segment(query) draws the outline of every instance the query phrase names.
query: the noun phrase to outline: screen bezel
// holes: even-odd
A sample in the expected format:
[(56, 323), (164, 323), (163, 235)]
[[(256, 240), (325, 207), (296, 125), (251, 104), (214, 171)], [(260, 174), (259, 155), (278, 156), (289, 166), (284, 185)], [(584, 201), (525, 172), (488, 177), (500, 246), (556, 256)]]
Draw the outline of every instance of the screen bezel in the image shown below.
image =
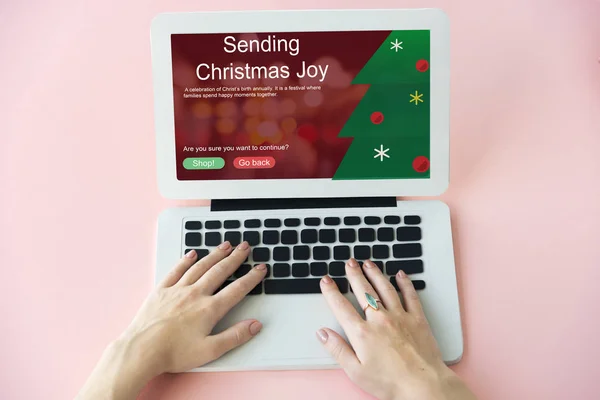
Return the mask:
[[(153, 19), (151, 27), (151, 40), (158, 183), (160, 192), (164, 197), (173, 199), (266, 198), (398, 196), (438, 196), (446, 190), (449, 180), (449, 23), (446, 13), (438, 9), (419, 9), (399, 10), (313, 10), (176, 13), (160, 14)], [(181, 181), (177, 179), (175, 142), (171, 40), (171, 34), (210, 33), (249, 33), (268, 32), (400, 30), (430, 29), (431, 95), (431, 150), (430, 179), (333, 180), (329, 178), (289, 179), (207, 180)]]

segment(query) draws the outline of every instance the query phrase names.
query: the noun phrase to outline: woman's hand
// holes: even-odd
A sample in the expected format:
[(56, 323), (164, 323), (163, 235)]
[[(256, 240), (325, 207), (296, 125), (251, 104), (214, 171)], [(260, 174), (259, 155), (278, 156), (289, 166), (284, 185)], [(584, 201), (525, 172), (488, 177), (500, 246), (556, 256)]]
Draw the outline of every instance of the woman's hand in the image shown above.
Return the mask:
[(108, 348), (99, 364), (77, 399), (133, 399), (147, 382), (155, 376), (167, 372), (183, 372), (210, 362), (248, 341), (262, 329), (261, 323), (255, 320), (242, 321), (216, 335), (211, 335), (214, 326), (229, 310), (243, 299), (266, 275), (266, 267), (263, 263), (255, 267), (244, 276), (214, 294), (225, 281), (247, 258), (250, 250), (247, 241), (234, 248), (227, 241), (199, 261), (194, 251), (187, 253), (149, 296), (130, 325), (119, 339)]
[(361, 307), (367, 307), (366, 292), (378, 300), (378, 309), (366, 308), (364, 319), (340, 292), (334, 281), (327, 276), (322, 279), (321, 289), (328, 303), (350, 341), (351, 347), (336, 331), (326, 328), (317, 331), (318, 338), (356, 384), (379, 399), (428, 400), (470, 400), (476, 398), (444, 363), (423, 311), (417, 294), (410, 279), (402, 271), (395, 277), (404, 299), (404, 307), (394, 287), (373, 262), (366, 261), (362, 269), (353, 258), (346, 264), (347, 277)]

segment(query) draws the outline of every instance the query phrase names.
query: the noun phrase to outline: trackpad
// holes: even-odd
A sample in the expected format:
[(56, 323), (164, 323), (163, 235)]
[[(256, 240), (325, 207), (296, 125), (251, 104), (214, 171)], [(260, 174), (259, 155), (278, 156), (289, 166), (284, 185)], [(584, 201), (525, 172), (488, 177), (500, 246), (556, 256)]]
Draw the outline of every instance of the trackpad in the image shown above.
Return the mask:
[(275, 366), (284, 367), (288, 363), (292, 365), (299, 364), (299, 360), (322, 359), (318, 364), (334, 363), (316, 336), (316, 332), (319, 328), (326, 327), (330, 328), (345, 336), (324, 298), (321, 294), (299, 295), (272, 295), (250, 296), (232, 310), (216, 328), (215, 332), (220, 331), (243, 319), (256, 318), (264, 324), (261, 332), (247, 344), (211, 364), (227, 369), (236, 369), (244, 367), (264, 367)]

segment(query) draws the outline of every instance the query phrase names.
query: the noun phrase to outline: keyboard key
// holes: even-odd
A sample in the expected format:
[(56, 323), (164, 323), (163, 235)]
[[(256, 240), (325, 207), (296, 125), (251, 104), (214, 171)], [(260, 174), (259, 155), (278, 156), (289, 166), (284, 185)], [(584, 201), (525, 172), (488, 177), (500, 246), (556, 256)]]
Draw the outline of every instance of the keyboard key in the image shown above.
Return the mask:
[(422, 260), (403, 260), (401, 261), (388, 261), (386, 264), (386, 273), (389, 275), (393, 275), (397, 274), (402, 269), (407, 275), (412, 274), (423, 273), (424, 269)]
[(336, 233), (334, 229), (323, 229), (319, 230), (319, 242), (324, 243), (334, 243), (336, 240)]
[(310, 250), (308, 246), (295, 246), (293, 249), (293, 258), (296, 260), (308, 260), (310, 257)]
[(325, 246), (315, 246), (317, 247), (313, 247), (313, 258), (316, 260), (328, 260), (330, 257), (330, 248)]
[[(271, 268), (269, 264), (265, 264), (267, 268), (266, 269), (265, 277), (269, 277), (270, 276)], [(254, 264), (254, 268), (255, 267), (259, 264)]]
[(284, 220), (284, 225), (287, 227), (295, 227), (300, 226), (300, 219), (296, 218), (288, 218)]
[(264, 222), (264, 226), (268, 228), (277, 228), (281, 226), (281, 220), (277, 219), (266, 219)]
[[(302, 294), (321, 293), (320, 286), (320, 279), (312, 278), (297, 279), (268, 279), (264, 281), (264, 294)], [(344, 278), (333, 278), (342, 293), (348, 293), (348, 281)]]
[(250, 246), (255, 246), (259, 244), (260, 242), (260, 233), (257, 231), (245, 231), (243, 234), (243, 240), (248, 242)]
[(382, 242), (389, 242), (394, 241), (394, 232), (393, 228), (385, 227), (377, 229), (377, 239)]
[(200, 259), (204, 257), (209, 254), (209, 250), (205, 249), (186, 249), (184, 252), (184, 254), (186, 254), (190, 252), (191, 250), (195, 250), (197, 255), (198, 259)]
[(237, 278), (240, 278), (248, 273), (252, 269), (251, 265), (247, 264), (243, 264), (234, 272), (234, 276)]
[(421, 230), (419, 227), (409, 227), (405, 226), (397, 228), (396, 232), (397, 236), (397, 241), (418, 241), (422, 239)]
[(251, 220), (247, 220), (244, 222), (244, 226), (247, 228), (257, 228), (261, 226), (261, 221), (258, 219), (249, 219)]
[(263, 290), (263, 285), (261, 281), (257, 286), (248, 293), (248, 295), (253, 295), (262, 294)]
[(351, 256), (350, 255), (350, 247), (348, 246), (335, 246), (334, 249), (334, 259), (337, 260), (347, 261)]
[(408, 225), (417, 225), (421, 223), (421, 219), (420, 216), (416, 216), (412, 215), (410, 216), (406, 216), (404, 219), (405, 224)]
[(228, 220), (224, 221), (224, 228), (227, 229), (237, 229), (241, 227), (240, 221), (236, 220)]
[(336, 217), (327, 217), (325, 218), (324, 219), (324, 224), (330, 226), (335, 226), (340, 225), (341, 221), (340, 218)]
[(386, 224), (395, 225), (399, 224), (401, 220), (399, 216), (391, 215), (393, 216), (387, 216), (383, 219)]
[(298, 235), (297, 231), (293, 230), (286, 230), (281, 233), (281, 243), (283, 244), (290, 245), (297, 244), (298, 242)]
[(231, 245), (235, 247), (241, 243), (241, 233), (237, 231), (229, 231), (225, 233), (224, 241), (230, 241)]
[(289, 264), (285, 263), (275, 263), (273, 266), (273, 277), (279, 278), (288, 277), (290, 276), (290, 271), (291, 269)]
[(365, 224), (370, 225), (377, 225), (381, 223), (381, 218), (377, 216), (368, 216), (364, 218), (364, 220)]
[(394, 258), (416, 258), (422, 256), (422, 248), (420, 244), (416, 243), (414, 244), (397, 244), (393, 245), (393, 254)]
[(275, 230), (266, 230), (264, 231), (263, 232), (263, 244), (278, 244), (279, 242), (279, 232)]
[(373, 263), (377, 265), (382, 272), (383, 272), (384, 269), (384, 265), (382, 261), (373, 261)]
[(301, 278), (309, 276), (309, 264), (307, 263), (296, 263), (292, 264), (292, 276), (296, 278)]
[(269, 248), (263, 247), (255, 247), (253, 250), (252, 257), (255, 262), (265, 262), (270, 260), (270, 252)]
[(389, 258), (390, 250), (389, 252), (389, 247), (386, 245), (374, 245), (373, 248), (373, 258), (380, 259), (385, 259)]
[(359, 225), (361, 222), (361, 218), (356, 216), (350, 216), (344, 218), (344, 224), (350, 226)]
[(359, 231), (359, 241), (362, 242), (371, 242), (375, 241), (375, 233), (374, 229), (370, 228), (360, 228)]
[(217, 246), (222, 243), (222, 238), (220, 233), (218, 232), (207, 232), (205, 236), (205, 244), (208, 246)]
[(221, 227), (221, 221), (211, 220), (213, 221), (206, 221), (205, 224), (205, 228), (208, 229), (220, 229)]
[(301, 231), (301, 242), (303, 243), (312, 244), (317, 242), (318, 238), (317, 230), (315, 229), (305, 229)]
[(314, 217), (310, 217), (312, 218), (305, 218), (304, 220), (304, 224), (307, 226), (319, 226), (321, 222), (320, 218)]
[(311, 275), (316, 276), (323, 276), (327, 274), (327, 263), (323, 262), (314, 262), (310, 264), (310, 271)]
[(353, 229), (340, 229), (339, 232), (339, 241), (343, 243), (354, 243), (356, 240), (356, 231)]
[(202, 223), (199, 221), (187, 221), (185, 225), (185, 229), (188, 230), (198, 230), (202, 229)]
[(345, 266), (345, 262), (338, 261), (334, 261), (334, 262), (329, 263), (329, 274), (332, 276), (344, 276), (346, 275)]
[(371, 250), (369, 246), (358, 245), (360, 246), (354, 246), (354, 257), (358, 260), (365, 260), (370, 258), (371, 256)]
[(194, 233), (187, 233), (185, 236), (185, 245), (188, 246), (201, 246), (202, 244), (202, 237), (201, 233), (197, 232), (192, 232)]
[[(413, 285), (417, 291), (425, 289), (426, 285), (424, 281), (420, 280), (416, 280), (412, 281)], [(390, 279), (390, 281), (396, 290), (399, 291), (395, 276), (391, 276)]]
[(290, 259), (290, 251), (289, 247), (275, 247), (273, 250), (273, 260), (276, 261), (289, 261)]

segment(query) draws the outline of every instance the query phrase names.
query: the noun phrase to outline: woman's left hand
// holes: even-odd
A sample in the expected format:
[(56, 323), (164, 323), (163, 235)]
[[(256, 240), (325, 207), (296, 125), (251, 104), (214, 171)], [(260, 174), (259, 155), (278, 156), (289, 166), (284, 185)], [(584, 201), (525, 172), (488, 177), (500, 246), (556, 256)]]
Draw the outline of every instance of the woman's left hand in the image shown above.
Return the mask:
[[(247, 342), (261, 330), (262, 326), (259, 321), (251, 319), (242, 321), (215, 335), (211, 335), (212, 330), (231, 308), (241, 301), (266, 276), (266, 267), (263, 263), (251, 269), (247, 274), (215, 293), (247, 258), (250, 250), (248, 243), (244, 242), (235, 249), (226, 241), (208, 255), (198, 261), (195, 251), (186, 254), (175, 267), (152, 292), (132, 322), (119, 339), (110, 345), (78, 399), (93, 399), (106, 392), (96, 390), (105, 386), (108, 390), (111, 386), (124, 395), (116, 398), (134, 398), (139, 390), (154, 376), (167, 372), (183, 372), (203, 365), (218, 358), (227, 352)], [(106, 382), (98, 386), (98, 380)]]

